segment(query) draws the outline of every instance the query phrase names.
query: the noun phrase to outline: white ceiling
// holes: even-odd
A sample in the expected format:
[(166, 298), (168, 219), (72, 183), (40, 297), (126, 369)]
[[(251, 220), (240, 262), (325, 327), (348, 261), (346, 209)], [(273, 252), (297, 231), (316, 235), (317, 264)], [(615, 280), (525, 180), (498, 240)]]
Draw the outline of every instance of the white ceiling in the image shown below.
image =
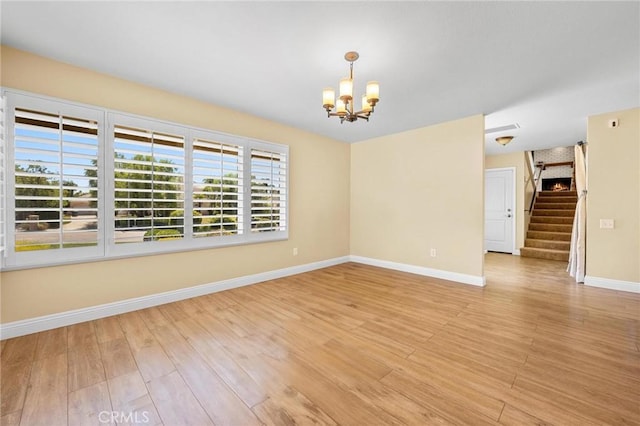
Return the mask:
[[(58, 2), (1, 2), (2, 43), (47, 57), (224, 106), (348, 142), (353, 142), (483, 113), (487, 128), (519, 123), (518, 131), (487, 134), (486, 152), (490, 154), (565, 146), (586, 139), (586, 116), (640, 105), (640, 2), (369, 2), (210, 2)], [(336, 118), (328, 119), (321, 105), (321, 91), (348, 74), (348, 64), (343, 57), (348, 50), (357, 50), (361, 57), (354, 65), (355, 92), (361, 94), (367, 80), (379, 80), (381, 99), (370, 122), (340, 123)], [(517, 136), (507, 147), (498, 146), (494, 137), (508, 133)]]

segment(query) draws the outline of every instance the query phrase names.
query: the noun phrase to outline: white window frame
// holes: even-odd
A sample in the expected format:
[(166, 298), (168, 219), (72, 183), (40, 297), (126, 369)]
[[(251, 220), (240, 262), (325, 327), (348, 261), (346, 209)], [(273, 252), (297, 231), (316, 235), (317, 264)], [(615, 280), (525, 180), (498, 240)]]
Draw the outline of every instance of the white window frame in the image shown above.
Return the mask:
[(2, 260), (6, 255), (6, 237), (7, 233), (6, 220), (6, 195), (7, 191), (6, 182), (6, 172), (7, 164), (5, 155), (7, 146), (6, 119), (7, 118), (6, 111), (6, 97), (2, 94), (0, 97), (0, 267), (2, 266)]
[[(254, 149), (267, 152), (271, 152), (280, 154), (284, 156), (286, 160), (285, 162), (286, 174), (285, 193), (282, 197), (285, 201), (285, 207), (280, 209), (284, 210), (285, 224), (285, 231), (253, 232), (251, 226), (251, 170), (248, 170), (247, 174), (245, 176), (248, 180), (248, 186), (245, 198), (245, 210), (248, 211), (248, 220), (245, 225), (246, 233), (250, 234), (249, 239), (258, 242), (268, 240), (268, 236), (273, 232), (288, 232), (289, 222), (289, 151), (274, 149), (273, 145), (254, 140), (250, 142), (248, 147), (246, 148), (245, 157), (247, 162), (251, 163), (251, 150)], [(250, 167), (245, 168), (250, 169)]]
[(98, 171), (98, 221), (97, 246), (16, 252), (15, 247), (15, 158), (14, 152), (15, 122), (15, 107), (74, 116), (79, 118), (92, 119), (98, 121), (98, 145), (103, 144), (104, 130), (102, 117), (103, 113), (97, 109), (20, 94), (7, 93), (6, 113), (11, 119), (6, 120), (8, 144), (6, 155), (6, 186), (7, 190), (5, 194), (6, 250), (6, 255), (4, 259), (4, 267), (26, 267), (65, 263), (70, 260), (79, 261), (100, 257), (104, 252), (104, 241), (103, 237), (104, 221), (104, 206), (101, 202), (102, 191), (100, 185), (104, 178), (100, 165), (103, 161), (102, 150), (98, 149), (97, 157)]
[[(289, 188), (290, 166), (288, 146), (170, 122), (44, 96), (11, 89), (2, 89), (2, 95), (6, 97), (6, 108), (4, 112), (6, 142), (5, 146), (4, 205), (4, 215), (0, 221), (5, 223), (4, 240), (6, 244), (4, 255), (0, 254), (0, 269), (11, 270), (140, 256), (284, 240), (288, 239), (289, 222)], [(14, 116), (16, 107), (28, 108), (44, 112), (57, 112), (80, 118), (95, 119), (98, 124), (98, 246), (15, 252), (15, 195)], [(184, 237), (178, 240), (115, 244), (114, 235), (115, 225), (114, 133), (115, 125), (129, 126), (185, 136), (184, 214)], [(200, 138), (240, 146), (243, 154), (243, 202), (242, 209), (244, 230), (242, 234), (192, 238), (193, 226), (193, 138)], [(284, 231), (251, 232), (251, 149), (259, 149), (284, 155), (287, 161), (284, 215)]]
[[(120, 125), (153, 130), (155, 132), (160, 132), (185, 136), (185, 195), (184, 206), (191, 198), (191, 191), (187, 189), (186, 175), (190, 175), (189, 171), (190, 163), (187, 159), (188, 155), (186, 151), (187, 139), (184, 127), (163, 122), (141, 118), (124, 114), (107, 112), (107, 123), (108, 127), (106, 141), (106, 156), (105, 172), (108, 177), (105, 182), (106, 186), (105, 203), (107, 207), (109, 218), (106, 229), (107, 247), (106, 257), (115, 256), (132, 255), (154, 253), (160, 253), (168, 251), (179, 251), (185, 243), (186, 237), (180, 240), (160, 241), (147, 241), (136, 243), (130, 243), (116, 244), (114, 239), (115, 227), (114, 213), (115, 205), (114, 157), (115, 153), (113, 136), (116, 125)], [(185, 216), (185, 227), (192, 221)]]
[[(243, 190), (243, 204), (242, 209), (243, 215), (246, 219), (247, 205), (246, 206), (247, 191), (247, 172), (250, 167), (246, 164), (247, 158), (247, 147), (249, 140), (245, 138), (239, 138), (220, 133), (196, 129), (191, 132), (190, 139), (191, 144), (195, 138), (216, 141), (225, 144), (237, 145), (241, 147), (243, 154), (243, 175), (242, 177), (244, 185)], [(244, 242), (252, 242), (247, 239), (247, 225), (246, 220), (243, 223), (243, 233), (234, 235), (224, 236), (223, 238), (231, 245), (241, 244)], [(210, 246), (210, 241), (219, 237), (212, 237), (194, 238), (190, 236), (194, 247), (206, 247)], [(192, 167), (193, 162), (192, 157), (193, 148), (190, 144), (189, 161), (189, 177), (191, 184), (193, 184)], [(193, 211), (193, 200), (192, 197), (189, 204), (191, 207), (188, 212), (189, 218), (189, 223), (192, 229)], [(185, 217), (185, 228), (187, 225), (187, 220)]]

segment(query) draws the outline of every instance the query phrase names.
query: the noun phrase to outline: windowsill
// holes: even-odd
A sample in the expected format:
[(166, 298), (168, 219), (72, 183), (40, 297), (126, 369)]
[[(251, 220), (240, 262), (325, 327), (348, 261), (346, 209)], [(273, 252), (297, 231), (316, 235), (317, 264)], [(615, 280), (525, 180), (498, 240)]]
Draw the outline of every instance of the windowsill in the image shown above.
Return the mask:
[(130, 253), (70, 260), (71, 261), (61, 261), (28, 265), (8, 266), (0, 268), (0, 272), (6, 272), (63, 266), (69, 266), (79, 264), (101, 262), (135, 258), (140, 257), (156, 256), (186, 252), (200, 251), (205, 250), (213, 250), (238, 246), (245, 246), (257, 244), (263, 244), (275, 242), (279, 242), (288, 240), (288, 235), (262, 240), (246, 241), (234, 241), (220, 244), (213, 246), (190, 247), (180, 248), (172, 247), (165, 250), (158, 250), (151, 252)]

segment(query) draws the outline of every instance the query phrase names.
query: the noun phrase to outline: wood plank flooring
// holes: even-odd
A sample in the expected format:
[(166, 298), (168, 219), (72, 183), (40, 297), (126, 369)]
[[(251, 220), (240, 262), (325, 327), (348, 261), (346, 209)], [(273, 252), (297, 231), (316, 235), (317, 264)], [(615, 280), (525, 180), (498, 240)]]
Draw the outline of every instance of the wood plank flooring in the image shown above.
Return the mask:
[(447, 424), (472, 425), (579, 424), (640, 425), (640, 295), (576, 285), (564, 272), (565, 263), (491, 253), (486, 256), (487, 287), (481, 288), (351, 263), (273, 281), (13, 339), (2, 341), (0, 425), (95, 425), (104, 424), (197, 425), (328, 425)]

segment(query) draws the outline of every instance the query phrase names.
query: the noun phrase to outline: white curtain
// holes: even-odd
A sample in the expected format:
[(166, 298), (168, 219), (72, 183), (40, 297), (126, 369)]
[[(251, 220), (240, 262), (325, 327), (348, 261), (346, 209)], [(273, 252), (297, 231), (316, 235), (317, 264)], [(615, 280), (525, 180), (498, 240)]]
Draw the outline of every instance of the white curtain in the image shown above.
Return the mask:
[(571, 276), (576, 278), (576, 282), (584, 282), (586, 257), (585, 245), (586, 219), (586, 202), (587, 190), (585, 153), (580, 145), (574, 146), (574, 158), (575, 184), (578, 197), (573, 224), (568, 270)]

